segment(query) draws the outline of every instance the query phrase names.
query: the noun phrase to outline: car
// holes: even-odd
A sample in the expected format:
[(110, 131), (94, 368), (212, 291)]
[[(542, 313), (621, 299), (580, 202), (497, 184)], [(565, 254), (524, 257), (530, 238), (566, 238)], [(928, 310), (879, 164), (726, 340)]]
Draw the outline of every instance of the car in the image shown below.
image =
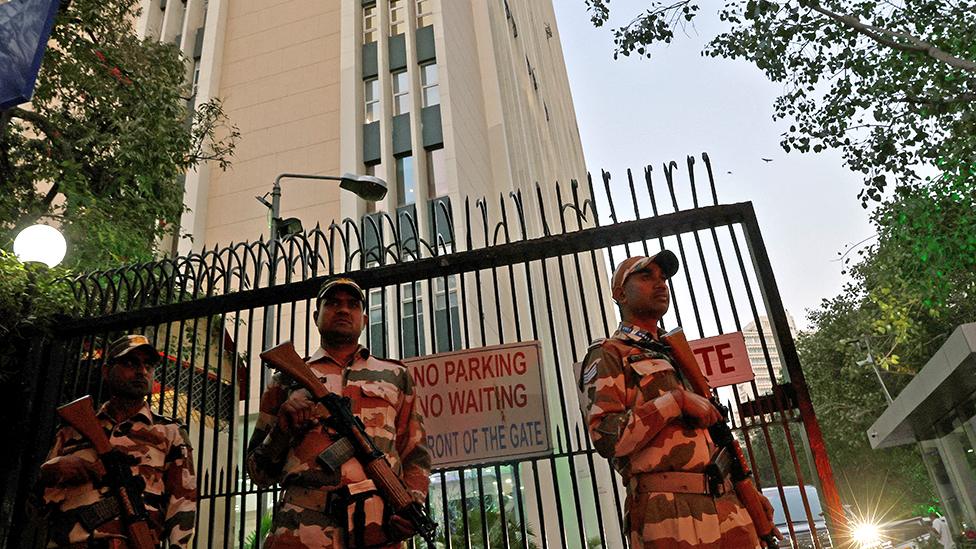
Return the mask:
[[(827, 548), (833, 547), (830, 538), (818, 493), (815, 487), (807, 485), (803, 487), (810, 509), (810, 516), (813, 520), (813, 525), (809, 522), (803, 500), (803, 496), (798, 485), (789, 485), (781, 487), (786, 503), (785, 509), (779, 488), (775, 487), (762, 488), (762, 493), (772, 504), (774, 512), (773, 521), (784, 537), (781, 547), (794, 546), (791, 542), (790, 524), (791, 525), (796, 547), (803, 548), (813, 548), (817, 546), (814, 542), (813, 536), (815, 531), (820, 547)], [(789, 513), (789, 520), (787, 520), (787, 509)]]

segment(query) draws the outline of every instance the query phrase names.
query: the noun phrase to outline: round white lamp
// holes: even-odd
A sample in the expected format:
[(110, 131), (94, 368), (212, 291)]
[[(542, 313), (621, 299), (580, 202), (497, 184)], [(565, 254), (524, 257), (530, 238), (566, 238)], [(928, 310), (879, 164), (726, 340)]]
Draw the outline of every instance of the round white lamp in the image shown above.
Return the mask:
[(26, 228), (17, 235), (14, 242), (14, 252), (21, 262), (38, 262), (46, 264), (50, 268), (57, 266), (63, 259), (66, 253), (66, 242), (64, 236), (56, 229), (47, 225), (37, 224)]

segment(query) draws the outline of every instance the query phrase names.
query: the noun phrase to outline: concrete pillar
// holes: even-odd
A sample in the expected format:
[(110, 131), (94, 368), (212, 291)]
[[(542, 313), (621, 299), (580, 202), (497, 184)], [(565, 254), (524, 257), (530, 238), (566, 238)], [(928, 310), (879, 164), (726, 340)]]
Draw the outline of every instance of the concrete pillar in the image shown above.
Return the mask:
[(963, 433), (955, 431), (937, 440), (940, 454), (963, 512), (962, 520), (970, 524), (976, 523), (976, 479), (966, 457), (966, 448), (963, 442)]
[(922, 460), (936, 490), (939, 494), (939, 499), (942, 503), (942, 510), (945, 514), (946, 520), (951, 528), (962, 520), (962, 510), (959, 505), (959, 501), (952, 487), (952, 482), (939, 454), (939, 448), (934, 440), (923, 440), (919, 445), (919, 449), (922, 453)]

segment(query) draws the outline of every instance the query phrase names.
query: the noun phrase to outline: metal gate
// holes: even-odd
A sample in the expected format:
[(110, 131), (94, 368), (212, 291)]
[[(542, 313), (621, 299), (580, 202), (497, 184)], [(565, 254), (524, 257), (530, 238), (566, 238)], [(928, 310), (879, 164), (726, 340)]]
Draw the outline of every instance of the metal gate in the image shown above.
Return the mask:
[[(100, 367), (106, 342), (123, 332), (145, 332), (165, 355), (152, 398), (153, 409), (189, 424), (197, 465), (200, 500), (194, 547), (251, 547), (262, 521), (267, 522), (277, 491), (261, 491), (248, 480), (242, 468), (244, 448), (252, 430), (259, 397), (270, 375), (256, 357), (263, 348), (289, 338), (309, 353), (319, 344), (311, 310), (318, 285), (330, 274), (349, 272), (369, 293), (366, 345), (377, 355), (397, 358), (531, 340), (541, 340), (554, 450), (547, 456), (433, 471), (429, 501), (443, 547), (498, 547), (545, 548), (622, 547), (623, 489), (607, 461), (595, 453), (582, 423), (571, 373), (592, 339), (608, 336), (619, 320), (609, 296), (609, 273), (623, 257), (669, 248), (678, 254), (683, 269), (671, 280), (672, 308), (663, 322), (667, 327), (683, 325), (690, 340), (739, 330), (754, 322), (773, 391), (761, 395), (755, 381), (718, 392), (733, 410), (735, 427), (761, 487), (782, 486), (787, 478), (799, 485), (815, 484), (835, 527), (844, 524), (840, 502), (777, 287), (751, 203), (719, 204), (708, 155), (702, 154), (707, 183), (696, 182), (694, 157), (688, 157), (685, 175), (675, 162), (612, 181), (610, 176), (551, 186), (535, 185), (490, 199), (433, 199), (418, 216), (416, 207), (350, 219), (274, 242), (241, 243), (185, 257), (90, 274), (72, 281), (85, 316), (62, 327), (55, 341), (36, 341), (31, 356), (40, 374), (27, 421), (33, 437), (18, 446), (20, 465), (7, 473), (0, 536), (9, 546), (43, 547), (43, 529), (26, 504), (36, 472), (54, 435), (54, 406), (89, 392), (101, 400)], [(819, 521), (803, 489), (803, 509), (786, 508), (791, 539), (796, 539), (792, 524)], [(772, 371), (771, 357), (779, 354), (784, 370)]]

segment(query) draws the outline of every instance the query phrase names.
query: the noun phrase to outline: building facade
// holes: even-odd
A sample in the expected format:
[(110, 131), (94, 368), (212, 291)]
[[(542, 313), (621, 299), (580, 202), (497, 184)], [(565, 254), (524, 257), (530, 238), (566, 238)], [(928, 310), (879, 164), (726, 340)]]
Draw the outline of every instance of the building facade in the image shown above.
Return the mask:
[[(297, 218), (305, 229), (353, 220), (362, 231), (363, 268), (388, 261), (384, 248), (395, 235), (403, 244), (403, 260), (430, 255), (410, 237), (416, 236), (450, 254), (466, 235), (461, 234), (465, 201), (483, 198), (487, 215), (498, 219), (498, 198), (522, 191), (527, 210), (538, 210), (537, 183), (544, 203), (556, 204), (554, 182), (586, 181), (585, 165), (555, 15), (549, 0), (144, 0), (136, 29), (144, 36), (178, 45), (189, 61), (186, 71), (194, 106), (217, 97), (241, 135), (230, 170), (222, 171), (204, 165), (186, 175), (182, 237), (166, 246), (176, 256), (269, 236), (269, 209), (260, 200), (280, 173), (339, 175), (346, 173), (374, 175), (388, 181), (388, 196), (374, 204), (342, 190), (334, 182), (283, 179), (280, 218)], [(480, 327), (480, 346), (502, 343), (517, 331), (518, 318), (507, 311), (511, 304), (487, 301), (466, 312), (458, 306), (460, 294), (477, 295), (476, 278), (453, 276), (368, 291), (368, 325), (364, 343), (377, 355), (403, 358), (459, 349), (462, 329)], [(201, 500), (201, 513), (219, 516), (235, 512), (237, 532), (199, 532), (216, 543), (258, 530), (258, 518), (270, 510), (270, 495), (256, 495), (243, 483), (244, 498)], [(311, 352), (318, 343), (306, 303), (299, 302), (266, 323), (261, 310), (246, 320), (253, 337), (290, 333), (299, 351)], [(250, 362), (250, 392), (242, 396), (234, 438), (239, 446), (247, 437), (265, 378), (259, 360)], [(546, 285), (540, 274), (498, 273), (498, 284), (513, 288), (512, 303), (545, 302)], [(557, 498), (538, 502), (526, 492), (529, 530), (540, 536), (539, 516), (557, 513), (557, 500), (572, 501), (567, 479), (575, 475), (568, 468), (551, 473), (563, 480)], [(240, 469), (234, 454), (199, 456), (214, 469)], [(473, 470), (432, 478), (451, 492)], [(556, 387), (557, 357), (549, 356), (544, 367), (550, 388)], [(526, 216), (527, 232), (539, 234), (540, 219)], [(514, 478), (486, 470), (484, 474), (510, 486)], [(520, 482), (529, 486), (536, 474), (524, 466)], [(573, 296), (566, 310), (580, 311), (583, 298)], [(575, 476), (590, 476), (583, 460), (578, 460)], [(602, 263), (583, 274), (606, 277)], [(570, 342), (560, 335), (553, 348), (569, 348)], [(598, 494), (612, 508), (609, 488)], [(608, 472), (599, 486), (610, 486)], [(486, 327), (484, 317), (499, 319)]]
[(284, 180), (281, 217), (298, 217), (306, 228), (377, 211), (415, 210), (421, 226), (426, 223), (434, 200), (487, 196), (585, 176), (583, 157), (555, 16), (550, 2), (471, 0), (452, 2), (437, 0), (292, 0), (281, 2), (210, 0), (145, 0), (137, 26), (142, 35), (177, 44), (192, 63), (187, 69), (194, 105), (219, 97), (229, 118), (242, 132), (232, 168), (224, 172), (204, 166), (187, 174), (183, 231), (193, 238), (182, 238), (176, 247), (180, 254), (267, 235), (268, 209), (253, 197), (268, 192), (276, 175), (284, 172), (337, 175), (348, 172), (375, 175), (388, 181), (390, 193), (383, 203), (370, 204), (326, 181)]
[[(759, 326), (754, 322), (750, 322), (743, 330), (743, 334), (749, 359), (755, 376), (755, 384), (759, 394), (751, 396), (759, 396), (772, 393), (776, 381), (774, 377), (780, 377), (782, 370), (781, 356), (769, 320), (766, 316), (761, 316)], [(796, 327), (792, 316), (787, 312), (787, 320), (791, 335), (795, 340), (796, 334)], [(745, 391), (752, 391), (748, 387)], [(765, 342), (765, 352), (763, 342)]]

